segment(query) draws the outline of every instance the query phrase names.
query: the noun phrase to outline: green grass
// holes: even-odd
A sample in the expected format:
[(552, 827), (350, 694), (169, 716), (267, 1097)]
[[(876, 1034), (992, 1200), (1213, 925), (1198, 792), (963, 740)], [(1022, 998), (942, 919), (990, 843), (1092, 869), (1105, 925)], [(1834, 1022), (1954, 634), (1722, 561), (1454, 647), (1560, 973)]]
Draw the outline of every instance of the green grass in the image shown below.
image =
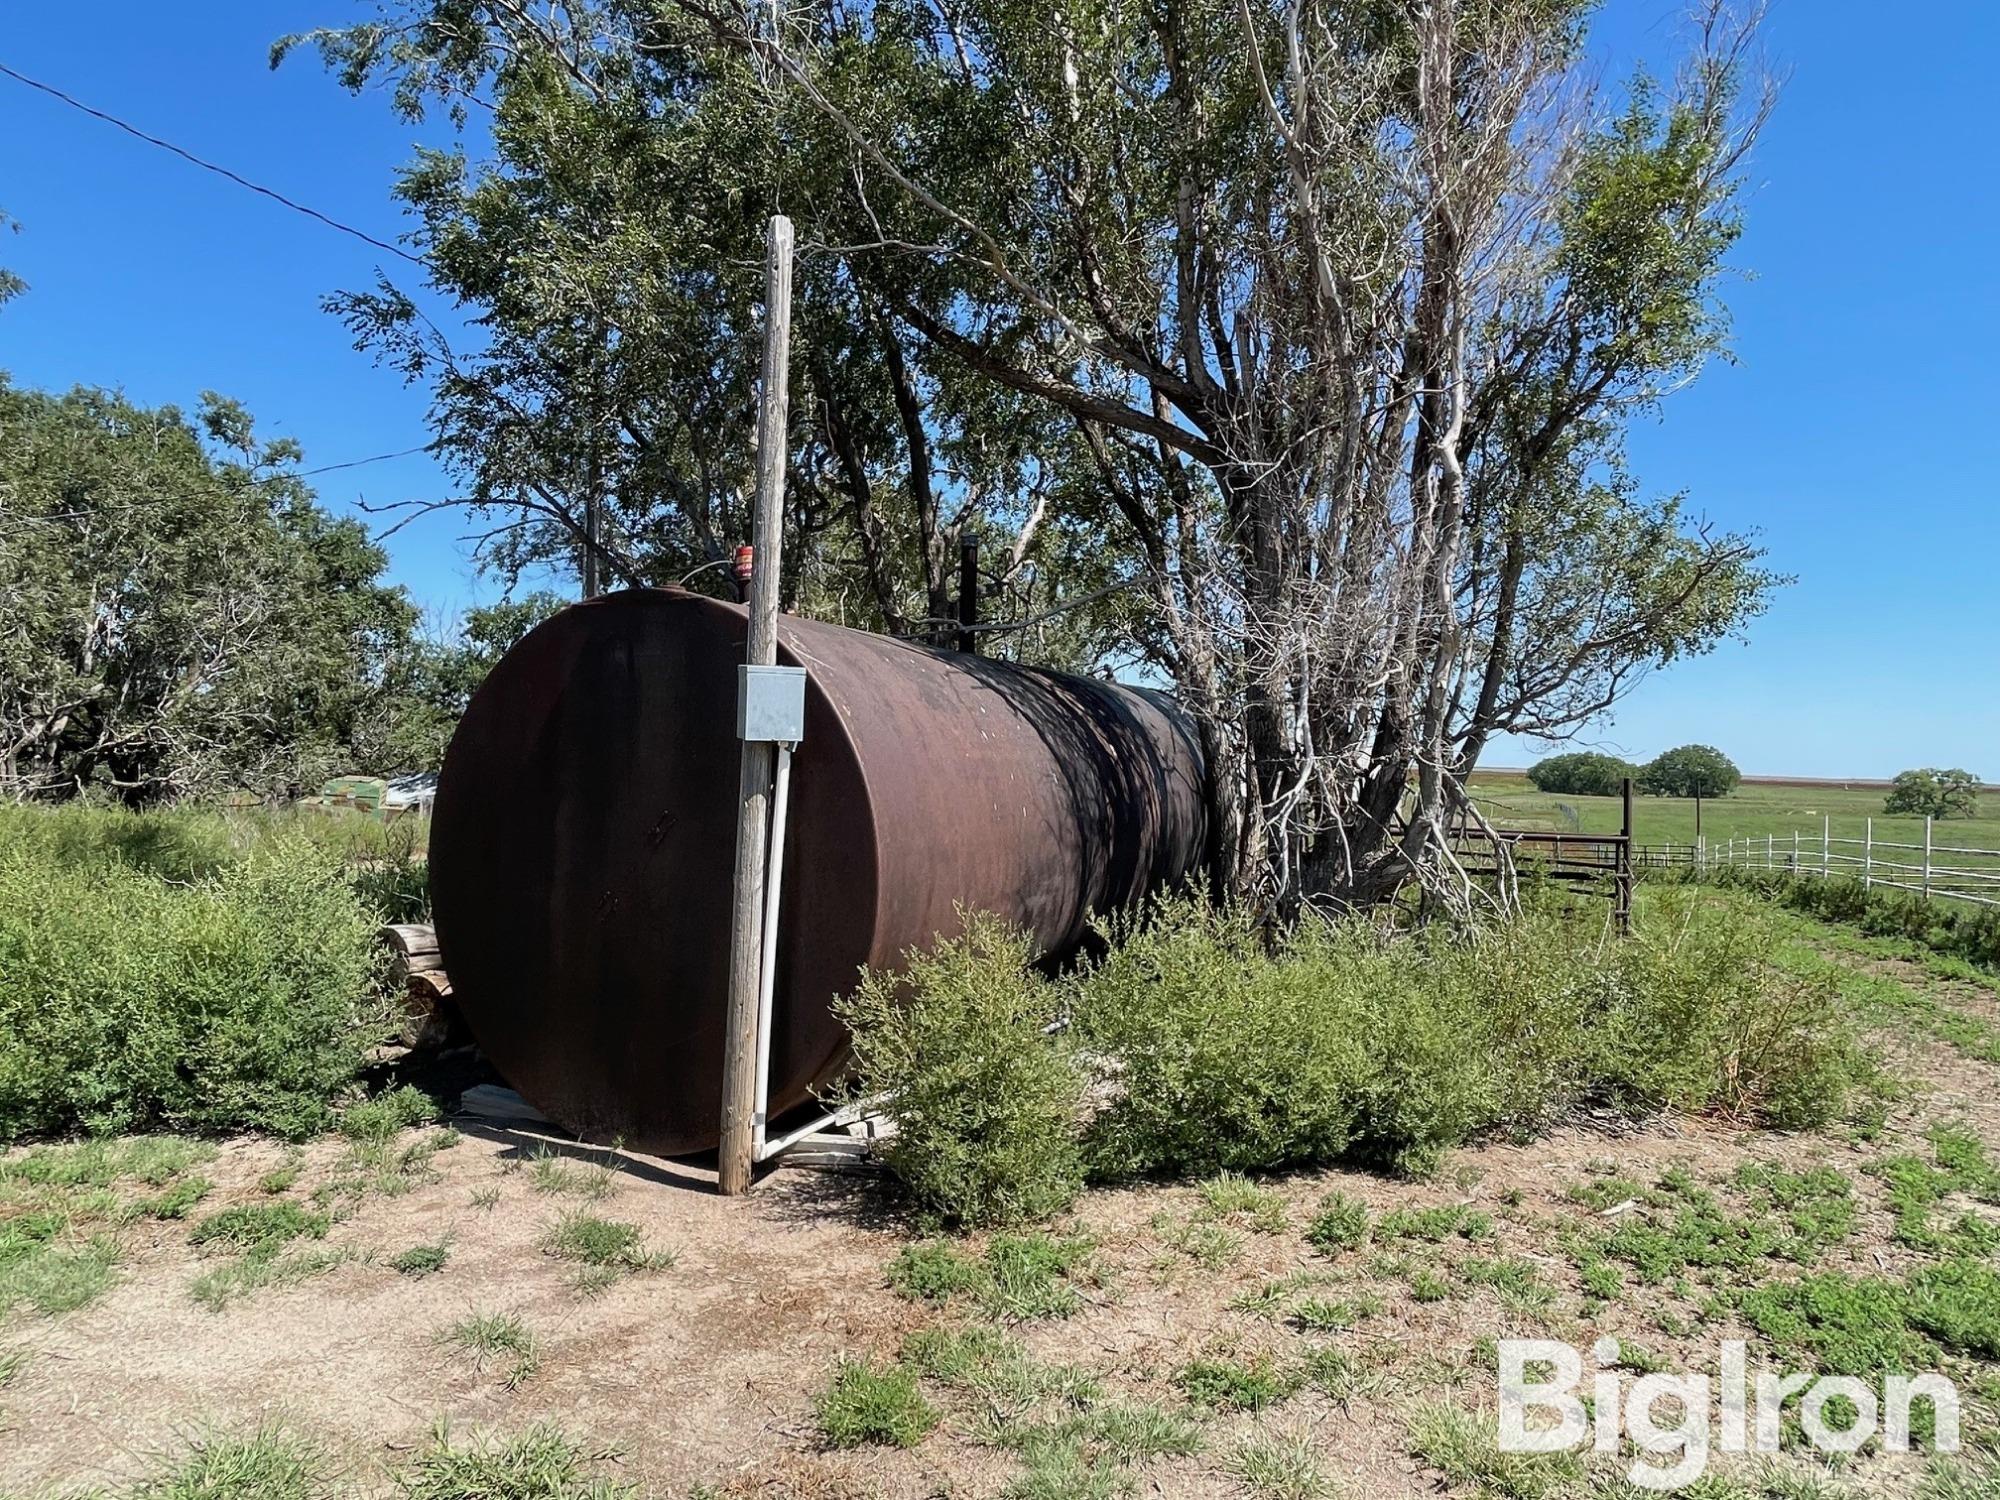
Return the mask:
[(1338, 1492), (1306, 1436), (1257, 1433), (1241, 1441), (1228, 1457), (1227, 1470), (1255, 1500), (1326, 1500)]
[(540, 1341), (517, 1315), (502, 1313), (476, 1313), (436, 1331), (435, 1341), (441, 1345), (461, 1350), (469, 1356), (475, 1371), (483, 1371), (489, 1363), (504, 1360), (506, 1365), (505, 1383), (509, 1389), (516, 1388), (530, 1378), (539, 1367), (541, 1359)]
[(529, 1158), (529, 1182), (534, 1191), (551, 1195), (572, 1195), (597, 1202), (610, 1195), (617, 1186), (617, 1173), (606, 1164), (581, 1162), (558, 1154), (542, 1145)]
[(434, 1243), (411, 1246), (391, 1258), (388, 1264), (396, 1273), (415, 1279), (419, 1279), (438, 1272), (444, 1268), (449, 1255), (448, 1242), (441, 1240)]
[(899, 1295), (909, 1300), (942, 1303), (957, 1295), (973, 1292), (984, 1284), (985, 1274), (980, 1264), (943, 1241), (928, 1241), (903, 1247), (889, 1264), (885, 1273), (890, 1286)]
[(1311, 1298), (1301, 1301), (1291, 1311), (1289, 1321), (1296, 1328), (1310, 1332), (1344, 1332), (1382, 1312), (1384, 1304), (1380, 1297), (1370, 1292), (1340, 1299)]
[(1454, 1237), (1472, 1240), (1491, 1238), (1493, 1221), (1488, 1213), (1460, 1204), (1423, 1208), (1395, 1209), (1381, 1216), (1377, 1223), (1377, 1233), (1384, 1239), (1417, 1239), (1436, 1243)]
[(204, 1177), (189, 1177), (181, 1180), (157, 1196), (140, 1202), (134, 1206), (148, 1217), (164, 1220), (184, 1220), (198, 1203), (204, 1200), (213, 1189), (213, 1184)]
[(1271, 1356), (1259, 1354), (1243, 1360), (1215, 1357), (1199, 1358), (1184, 1365), (1175, 1373), (1175, 1382), (1192, 1405), (1219, 1411), (1261, 1411), (1296, 1393), (1304, 1377), (1297, 1373), (1280, 1369)]
[(1235, 1263), (1243, 1254), (1243, 1240), (1220, 1223), (1204, 1219), (1182, 1222), (1164, 1214), (1158, 1222), (1163, 1242), (1204, 1270), (1215, 1271)]
[(1990, 1458), (1975, 1456), (1944, 1457), (1939, 1455), (1930, 1462), (1917, 1491), (1917, 1500), (1991, 1500), (2000, 1495), (2000, 1463)]
[(1357, 1247), (1369, 1236), (1370, 1218), (1367, 1208), (1358, 1200), (1336, 1190), (1324, 1196), (1306, 1232), (1306, 1239), (1315, 1249), (1329, 1255)]
[(974, 1298), (989, 1317), (1015, 1322), (1070, 1315), (1083, 1304), (1078, 1282), (1093, 1277), (1090, 1240), (1038, 1233), (992, 1236), (982, 1258), (976, 1260), (945, 1241), (931, 1241), (905, 1246), (890, 1263), (885, 1274), (892, 1289), (908, 1300), (942, 1304), (962, 1295)]
[(1825, 1272), (1756, 1287), (1742, 1296), (1739, 1309), (1745, 1321), (1782, 1350), (1809, 1357), (1828, 1373), (1863, 1376), (1886, 1372), (1916, 1372), (1934, 1368), (1942, 1350), (1991, 1362), (2000, 1361), (2000, 1273), (1983, 1260), (1957, 1258), (1918, 1266), (1906, 1279)]
[(295, 1285), (343, 1266), (369, 1259), (368, 1253), (352, 1247), (316, 1245), (281, 1253), (275, 1246), (254, 1250), (198, 1276), (190, 1285), (191, 1296), (203, 1306), (216, 1313), (257, 1291), (271, 1287)]
[(837, 1365), (828, 1384), (814, 1404), (822, 1437), (831, 1448), (852, 1448), (873, 1444), (907, 1448), (916, 1446), (938, 1424), (938, 1413), (920, 1393), (915, 1372), (897, 1363), (878, 1368), (865, 1362), (844, 1359)]
[(1093, 1246), (1087, 1237), (1062, 1237), (1036, 1233), (1023, 1235), (996, 1235), (988, 1244), (985, 1262), (991, 1285), (983, 1292), (983, 1301), (991, 1316), (1018, 1321), (1069, 1316), (1082, 1305), (1076, 1279), (1086, 1268)]
[(1224, 1171), (1198, 1185), (1203, 1217), (1212, 1220), (1235, 1220), (1262, 1234), (1282, 1233), (1288, 1227), (1288, 1212), (1283, 1194), (1261, 1186), (1239, 1172)]
[(365, 1142), (385, 1142), (407, 1127), (434, 1122), (441, 1114), (436, 1101), (413, 1086), (404, 1085), (343, 1110), (338, 1120), (339, 1132), (351, 1140)]
[(310, 1212), (290, 1200), (232, 1205), (202, 1218), (189, 1233), (189, 1242), (198, 1247), (216, 1247), (240, 1252), (265, 1251), (301, 1237), (323, 1238), (331, 1225), (331, 1215)]
[(0, 1164), (0, 1184), (60, 1188), (109, 1187), (128, 1177), (154, 1187), (163, 1186), (193, 1167), (214, 1160), (214, 1146), (185, 1137), (136, 1135), (37, 1147)]
[(0, 1226), (0, 1316), (23, 1304), (48, 1317), (74, 1311), (98, 1299), (111, 1285), (123, 1253), (115, 1238), (100, 1234), (79, 1242), (37, 1239), (21, 1230), (19, 1219)]
[(326, 1461), (318, 1449), (305, 1440), (276, 1427), (264, 1427), (247, 1436), (210, 1435), (194, 1439), (189, 1453), (175, 1467), (143, 1484), (135, 1493), (135, 1500), (320, 1500), (329, 1493)]
[(272, 1196), (280, 1195), (290, 1190), (298, 1181), (303, 1169), (303, 1158), (293, 1155), (282, 1165), (262, 1175), (258, 1184), (260, 1191)]
[[(1871, 816), (1877, 840), (1922, 845), (1923, 819), (1883, 815), (1887, 788), (1745, 784), (1726, 797), (1703, 799), (1702, 830), (1711, 845), (1731, 838), (1775, 836), (1787, 857), (1793, 829), (1817, 839), (1824, 818), (1831, 818), (1833, 838), (1861, 838)], [(1483, 812), (1498, 825), (1569, 831), (1570, 823), (1562, 808), (1574, 810), (1582, 832), (1615, 834), (1621, 825), (1620, 798), (1539, 794), (1521, 777), (1504, 777), (1488, 772), (1474, 774), (1469, 789)], [(1643, 844), (1693, 843), (1695, 807), (1691, 799), (1636, 796), (1634, 808), (1636, 838)], [(2000, 851), (2000, 793), (1981, 797), (1981, 818), (1946, 820), (1935, 825), (1936, 843)]]
[[(142, 1216), (169, 1221), (185, 1217), (211, 1190), (211, 1183), (189, 1170), (213, 1158), (212, 1146), (178, 1137), (137, 1136), (40, 1147), (0, 1162), (0, 1316), (21, 1305), (51, 1317), (87, 1306), (111, 1286), (123, 1253), (118, 1230)], [(130, 1195), (135, 1186), (159, 1190)]]
[(636, 1495), (636, 1488), (595, 1472), (615, 1454), (591, 1448), (552, 1424), (540, 1423), (512, 1436), (480, 1433), (463, 1443), (453, 1441), (447, 1428), (439, 1427), (429, 1448), (395, 1478), (403, 1500), (621, 1500)]
[(933, 1328), (916, 1331), (905, 1338), (900, 1357), (902, 1364), (946, 1388), (973, 1395), (988, 1438), (1003, 1446), (1018, 1446), (1028, 1432), (1042, 1428), (1027, 1421), (1028, 1414), (1041, 1403), (1054, 1402), (1066, 1412), (1097, 1400), (1098, 1384), (1084, 1372), (1069, 1366), (1040, 1364), (1030, 1358), (1020, 1342), (990, 1325), (975, 1324), (960, 1328)]
[(1554, 1303), (1554, 1291), (1542, 1280), (1533, 1263), (1519, 1257), (1472, 1257), (1465, 1259), (1456, 1269), (1457, 1276), (1468, 1286), (1491, 1288), (1503, 1306), (1516, 1313), (1545, 1313)]
[(1411, 1279), (1409, 1288), (1411, 1299), (1419, 1303), (1435, 1303), (1448, 1299), (1453, 1291), (1449, 1281), (1435, 1271), (1426, 1269), (1417, 1271)]
[(1857, 1215), (1850, 1182), (1837, 1170), (1821, 1167), (1796, 1173), (1770, 1164), (1747, 1163), (1722, 1190), (1700, 1184), (1683, 1168), (1669, 1169), (1651, 1189), (1617, 1176), (1570, 1189), (1571, 1197), (1589, 1206), (1602, 1200), (1609, 1206), (1630, 1199), (1639, 1205), (1607, 1232), (1587, 1232), (1574, 1247), (1577, 1264), (1589, 1279), (1585, 1289), (1602, 1298), (1615, 1295), (1623, 1280), (1616, 1272), (1600, 1269), (1607, 1260), (1628, 1264), (1643, 1284), (1657, 1287), (1689, 1274), (1711, 1285), (1740, 1280), (1746, 1273), (1768, 1271), (1776, 1261), (1809, 1266), (1852, 1235)]
[(637, 1226), (576, 1210), (564, 1213), (548, 1228), (542, 1241), (545, 1254), (577, 1265), (572, 1287), (585, 1295), (599, 1294), (628, 1272), (668, 1269), (676, 1262), (672, 1251), (648, 1249)]
[(1909, 1153), (1892, 1154), (1868, 1166), (1868, 1172), (1884, 1181), (1895, 1220), (1894, 1239), (1908, 1247), (1936, 1253), (1986, 1254), (2000, 1248), (2000, 1223), (1970, 1211), (1961, 1212), (1947, 1224), (1939, 1225), (1934, 1210), (1949, 1197), (1962, 1195), (1988, 1205), (2000, 1204), (2000, 1175), (1979, 1139), (1956, 1127), (1940, 1126), (1931, 1131), (1931, 1159)]
[(1573, 1453), (1534, 1454), (1501, 1452), (1492, 1420), (1441, 1402), (1419, 1407), (1410, 1420), (1409, 1447), (1411, 1454), (1440, 1473), (1452, 1485), (1474, 1493), (1511, 1500), (1556, 1500), (1582, 1481), (1585, 1475), (1583, 1460)]

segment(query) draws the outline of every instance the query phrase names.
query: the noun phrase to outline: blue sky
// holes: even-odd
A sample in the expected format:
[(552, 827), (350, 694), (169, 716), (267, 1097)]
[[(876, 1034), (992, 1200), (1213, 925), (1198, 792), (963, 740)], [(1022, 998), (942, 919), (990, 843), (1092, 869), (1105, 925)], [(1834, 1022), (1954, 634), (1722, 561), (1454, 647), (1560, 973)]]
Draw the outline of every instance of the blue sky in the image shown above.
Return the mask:
[[(1634, 467), (1651, 489), (1689, 492), (1691, 508), (1725, 526), (1761, 530), (1773, 567), (1799, 577), (1741, 645), (1652, 677), (1584, 742), (1642, 757), (1689, 739), (1718, 744), (1751, 773), (1881, 776), (1914, 764), (1959, 764), (2000, 779), (2000, 502), (1989, 454), (2000, 390), (1991, 351), (2000, 341), (2000, 179), (1990, 161), (1989, 60), (2000, 48), (2000, 6), (1959, 0), (1893, 13), (1865, 0), (1776, 0), (1765, 41), (1788, 86), (1754, 164), (1748, 230), (1735, 259), (1747, 274), (1731, 288), (1735, 363), (1716, 366), (1632, 436)], [(314, 466), (422, 445), (424, 397), (373, 366), (318, 304), (327, 291), (364, 285), (387, 257), (0, 77), (0, 208), (23, 223), (0, 255), (33, 289), (0, 313), (0, 367), (26, 385), (119, 384), (137, 401), (192, 403), (204, 387), (244, 399), (270, 431), (298, 437)], [(387, 240), (401, 227), (387, 188), (420, 132), (394, 119), (383, 98), (351, 99), (303, 55), (273, 74), (265, 56), (275, 35), (359, 17), (348, 0), (212, 0), (199, 8), (114, 3), (91, 7), (15, 6), (0, 33), (1, 61)], [(437, 516), (392, 538), (393, 576), (443, 613), (493, 595), (455, 541), (465, 523)], [(420, 455), (322, 477), (329, 505), (448, 496), (448, 480)], [(1673, 0), (1609, 0), (1596, 35), (1611, 68), (1665, 52), (1680, 8)], [(1524, 765), (1536, 747), (1501, 744), (1488, 761)]]

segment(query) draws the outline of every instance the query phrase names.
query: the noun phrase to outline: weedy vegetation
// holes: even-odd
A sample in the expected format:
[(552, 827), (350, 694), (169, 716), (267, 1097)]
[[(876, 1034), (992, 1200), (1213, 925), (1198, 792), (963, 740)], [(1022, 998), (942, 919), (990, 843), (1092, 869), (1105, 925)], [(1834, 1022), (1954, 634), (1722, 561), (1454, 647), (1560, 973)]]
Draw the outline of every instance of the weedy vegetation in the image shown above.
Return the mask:
[(1083, 1304), (1080, 1286), (1096, 1280), (1090, 1239), (1081, 1236), (1065, 1237), (1036, 1233), (992, 1236), (979, 1260), (946, 1242), (933, 1241), (905, 1247), (890, 1263), (885, 1274), (892, 1289), (908, 1300), (943, 1304), (963, 1295), (974, 1300), (989, 1317), (1014, 1322), (1068, 1316)]
[(505, 1383), (509, 1389), (516, 1388), (530, 1378), (540, 1366), (541, 1348), (539, 1340), (517, 1315), (503, 1313), (476, 1313), (437, 1331), (433, 1338), (440, 1345), (461, 1350), (469, 1356), (475, 1371), (483, 1371), (490, 1363), (505, 1362)]
[(584, 1296), (601, 1293), (627, 1273), (671, 1269), (677, 1257), (669, 1250), (648, 1248), (638, 1227), (629, 1223), (606, 1219), (577, 1209), (561, 1214), (547, 1229), (543, 1238), (543, 1251), (552, 1258), (576, 1263), (570, 1285)]
[(342, 860), (301, 837), (273, 837), (243, 855), (211, 853), (165, 814), (142, 820), (90, 809), (7, 812), (0, 844), (0, 1139), (81, 1130), (97, 1135), (159, 1127), (202, 1132), (255, 1129), (295, 1138), (324, 1129), (331, 1101), (353, 1083), (368, 1048), (386, 1032), (388, 1011), (375, 997), (374, 910), (353, 888)]
[(837, 1365), (828, 1384), (815, 1403), (818, 1422), (823, 1439), (833, 1448), (853, 1448), (872, 1443), (906, 1448), (916, 1446), (938, 1424), (938, 1413), (921, 1395), (914, 1371), (895, 1363), (879, 1369), (863, 1361), (843, 1360)]
[[(864, 1063), (861, 1089), (896, 1093), (885, 1106), (899, 1127), (887, 1161), (923, 1209), (952, 1224), (1010, 1223), (1054, 1214), (1072, 1202), (1086, 1177), (1113, 1182), (1154, 1175), (1208, 1177), (1216, 1203), (1242, 1198), (1243, 1173), (1347, 1160), (1426, 1172), (1448, 1148), (1482, 1132), (1532, 1133), (1583, 1102), (1607, 1103), (1635, 1116), (1658, 1108), (1712, 1109), (1795, 1128), (1834, 1120), (1867, 1062), (1828, 985), (1789, 974), (1768, 961), (1769, 937), (1753, 910), (1703, 904), (1699, 891), (1663, 892), (1630, 942), (1606, 942), (1599, 924), (1541, 908), (1475, 938), (1306, 919), (1274, 948), (1244, 917), (1187, 900), (1161, 902), (1096, 964), (1056, 980), (1029, 968), (1026, 943), (985, 918), (971, 918), (966, 936), (909, 967), (901, 984), (875, 975), (845, 1013)], [(1439, 1210), (1377, 1232), (1482, 1234), (1490, 1225), (1484, 1214)], [(1344, 1217), (1330, 1204), (1315, 1245), (1336, 1250)], [(1227, 1208), (1212, 1215), (1254, 1220), (1257, 1209)]]
[(391, 1257), (388, 1263), (391, 1269), (403, 1276), (418, 1279), (437, 1273), (443, 1269), (449, 1257), (449, 1241), (441, 1240), (436, 1242), (411, 1246)]

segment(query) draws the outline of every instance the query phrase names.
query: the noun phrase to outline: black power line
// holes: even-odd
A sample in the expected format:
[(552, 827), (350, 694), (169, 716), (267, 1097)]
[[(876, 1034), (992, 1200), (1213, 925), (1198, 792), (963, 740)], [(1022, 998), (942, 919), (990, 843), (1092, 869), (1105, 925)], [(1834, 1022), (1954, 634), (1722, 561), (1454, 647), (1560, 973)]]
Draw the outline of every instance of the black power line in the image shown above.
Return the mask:
[(52, 86), (28, 77), (0, 62), (0, 73), (154, 146), (167, 151), (202, 169), (221, 176), (238, 185), (325, 225), (418, 265), (425, 264), (421, 258), (394, 244), (385, 241), (252, 181), (225, 167), (206, 160), (179, 146), (150, 134), (123, 120), (91, 106)]

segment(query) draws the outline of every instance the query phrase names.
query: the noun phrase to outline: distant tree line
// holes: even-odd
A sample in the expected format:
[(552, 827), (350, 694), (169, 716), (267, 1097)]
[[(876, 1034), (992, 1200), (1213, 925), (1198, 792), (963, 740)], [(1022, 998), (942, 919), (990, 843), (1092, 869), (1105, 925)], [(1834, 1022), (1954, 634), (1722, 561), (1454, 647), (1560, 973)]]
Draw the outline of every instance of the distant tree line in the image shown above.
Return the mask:
[(1592, 752), (1571, 752), (1544, 759), (1528, 770), (1529, 780), (1539, 791), (1563, 795), (1619, 795), (1625, 777), (1633, 779), (1636, 789), (1650, 795), (1673, 797), (1711, 797), (1728, 795), (1741, 781), (1740, 771), (1730, 759), (1714, 747), (1692, 744), (1665, 751), (1643, 767), (1618, 757)]
[(295, 472), (303, 455), (292, 439), (263, 440), (240, 404), (207, 392), (191, 417), (173, 406), (144, 409), (111, 390), (79, 388), (61, 396), (19, 388), (0, 377), (0, 597), (8, 602), (0, 646), (0, 796), (12, 800), (99, 795), (138, 805), (184, 795), (246, 790), (265, 796), (288, 795), (341, 771), (433, 768), (469, 695), (501, 651), (560, 601), (540, 595), (471, 612), (458, 635), (426, 634), (406, 591), (383, 580), (388, 557), (358, 521), (330, 516)]

